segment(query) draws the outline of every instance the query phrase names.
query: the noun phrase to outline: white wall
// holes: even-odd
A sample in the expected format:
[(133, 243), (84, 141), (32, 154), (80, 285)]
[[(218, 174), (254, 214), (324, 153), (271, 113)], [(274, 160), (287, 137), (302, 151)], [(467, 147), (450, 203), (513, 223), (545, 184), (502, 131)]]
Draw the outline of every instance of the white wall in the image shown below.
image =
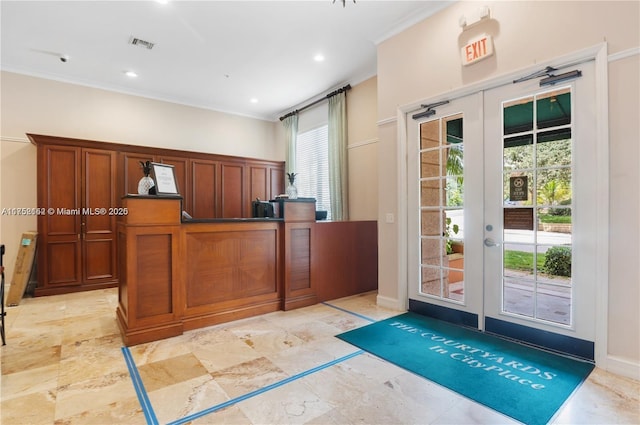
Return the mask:
[[(110, 142), (240, 156), (280, 161), (284, 160), (284, 139), (278, 136), (278, 123), (254, 119), (91, 88), (1, 71), (0, 76), (0, 146), (0, 208), (36, 207), (36, 147), (27, 141), (26, 133), (42, 134)], [(5, 274), (8, 284), (13, 276), (13, 267), (21, 234), (37, 228), (36, 216), (0, 215), (0, 241), (6, 245)]]
[(378, 180), (377, 176), (378, 160), (378, 139), (376, 122), (377, 118), (377, 78), (373, 77), (355, 86), (347, 93), (348, 150), (349, 184), (349, 214), (350, 220), (377, 220), (378, 193)]
[[(601, 366), (636, 378), (640, 378), (640, 278), (638, 241), (640, 237), (638, 175), (639, 106), (638, 71), (640, 40), (640, 2), (585, 1), (565, 2), (526, 1), (456, 2), (432, 17), (381, 43), (378, 47), (378, 154), (380, 159), (378, 171), (379, 269), (379, 299), (390, 305), (403, 306), (406, 298), (406, 282), (399, 282), (402, 270), (397, 256), (399, 235), (397, 225), (383, 222), (387, 213), (398, 214), (398, 203), (387, 194), (396, 193), (398, 181), (397, 156), (398, 131), (396, 117), (399, 106), (430, 98), (587, 48), (606, 41), (611, 60), (609, 64), (610, 193), (608, 317), (595, 318), (599, 321), (605, 320), (608, 328), (607, 363)], [(462, 67), (459, 54), (460, 48), (481, 29), (494, 37), (495, 56), (470, 67)], [(491, 20), (463, 32), (458, 25), (458, 18), (464, 14), (472, 23), (479, 7), (486, 4), (491, 8)], [(620, 51), (625, 58), (615, 60)]]
[(25, 132), (146, 146), (170, 148), (201, 152), (224, 154), (274, 160), (283, 160), (281, 141), (274, 139), (276, 123), (208, 110), (81, 86), (6, 72), (1, 73), (2, 138), (26, 138)]
[[(42, 134), (111, 142), (241, 156), (280, 161), (284, 160), (284, 134), (281, 122), (264, 121), (207, 110), (6, 72), (0, 72), (0, 208), (36, 206), (36, 147), (27, 140), (26, 133)], [(377, 216), (377, 180), (376, 79), (372, 78), (354, 86), (347, 96), (349, 167), (351, 220), (375, 220)], [(21, 234), (26, 231), (37, 230), (36, 216), (14, 216), (2, 215), (0, 219), (0, 241), (6, 245), (7, 253), (5, 259), (7, 282), (12, 278), (15, 258)]]

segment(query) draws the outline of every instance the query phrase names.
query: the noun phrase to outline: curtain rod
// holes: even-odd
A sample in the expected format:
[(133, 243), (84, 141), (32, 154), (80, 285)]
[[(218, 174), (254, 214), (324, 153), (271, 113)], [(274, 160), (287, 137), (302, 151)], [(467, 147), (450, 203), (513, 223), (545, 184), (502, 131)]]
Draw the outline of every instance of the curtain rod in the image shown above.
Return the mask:
[(340, 93), (345, 92), (351, 89), (350, 83), (347, 85), (330, 93), (325, 96), (310, 103), (298, 109), (288, 113), (278, 119), (281, 121), (287, 118), (315, 105)]

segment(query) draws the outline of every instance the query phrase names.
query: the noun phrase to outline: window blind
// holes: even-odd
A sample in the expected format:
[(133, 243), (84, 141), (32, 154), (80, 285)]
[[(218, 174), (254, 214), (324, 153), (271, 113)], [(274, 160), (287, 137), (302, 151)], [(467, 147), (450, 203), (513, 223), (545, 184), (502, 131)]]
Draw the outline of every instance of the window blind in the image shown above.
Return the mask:
[(296, 184), (299, 197), (309, 197), (316, 198), (316, 210), (327, 210), (327, 219), (331, 219), (328, 156), (328, 125), (322, 125), (320, 126), (298, 134), (297, 139), (297, 148), (296, 159), (297, 169)]

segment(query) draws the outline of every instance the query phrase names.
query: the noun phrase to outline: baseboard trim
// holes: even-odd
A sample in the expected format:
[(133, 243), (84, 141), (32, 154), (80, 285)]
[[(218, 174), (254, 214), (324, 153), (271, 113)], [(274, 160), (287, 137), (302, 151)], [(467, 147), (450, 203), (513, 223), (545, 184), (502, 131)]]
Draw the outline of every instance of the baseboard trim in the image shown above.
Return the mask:
[(607, 356), (606, 365), (605, 370), (612, 373), (640, 381), (640, 363), (635, 362), (615, 356)]
[(405, 302), (395, 298), (388, 297), (382, 296), (378, 294), (376, 298), (376, 302), (378, 306), (398, 311), (406, 311)]

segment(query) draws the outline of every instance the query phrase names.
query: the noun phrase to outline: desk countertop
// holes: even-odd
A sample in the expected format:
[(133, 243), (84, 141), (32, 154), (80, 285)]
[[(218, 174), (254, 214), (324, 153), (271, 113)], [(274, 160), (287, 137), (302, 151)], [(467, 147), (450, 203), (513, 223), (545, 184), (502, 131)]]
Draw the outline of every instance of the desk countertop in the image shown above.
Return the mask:
[(244, 222), (282, 222), (285, 220), (281, 218), (195, 218), (193, 219), (183, 219), (181, 224), (198, 223), (221, 223)]

